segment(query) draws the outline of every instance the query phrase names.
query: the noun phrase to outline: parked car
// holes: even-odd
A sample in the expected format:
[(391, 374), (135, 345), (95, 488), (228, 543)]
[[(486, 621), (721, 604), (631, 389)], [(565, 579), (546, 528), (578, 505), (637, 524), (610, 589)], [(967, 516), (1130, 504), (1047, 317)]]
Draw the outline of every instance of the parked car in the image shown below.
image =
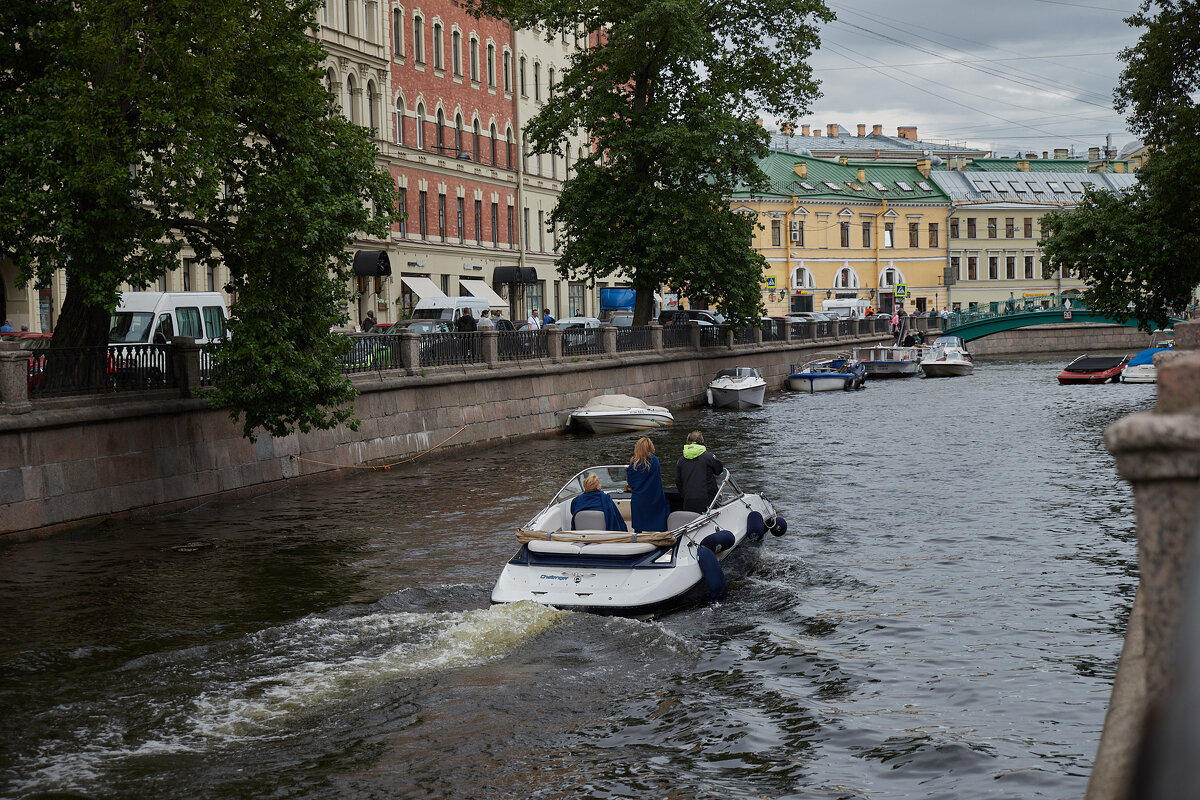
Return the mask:
[[(705, 309), (686, 309), (682, 311), (688, 322), (695, 321), (702, 325), (718, 325), (725, 323), (725, 317), (718, 312)], [(677, 310), (664, 310), (659, 317), (659, 323), (663, 325), (675, 324), (679, 313)]]
[(567, 317), (557, 320), (556, 325), (563, 330), (562, 343), (562, 352), (566, 354), (592, 352), (599, 349), (600, 339), (600, 320), (593, 317), (576, 316), (578, 317)]
[(622, 312), (620, 313), (613, 314), (609, 321), (613, 326), (620, 327), (631, 327), (633, 324), (634, 314), (629, 312)]

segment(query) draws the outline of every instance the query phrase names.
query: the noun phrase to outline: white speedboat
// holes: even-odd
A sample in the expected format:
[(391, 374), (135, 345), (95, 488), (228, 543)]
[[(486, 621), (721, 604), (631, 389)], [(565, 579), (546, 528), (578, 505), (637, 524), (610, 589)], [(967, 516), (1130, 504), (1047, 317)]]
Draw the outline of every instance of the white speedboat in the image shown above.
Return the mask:
[(1163, 352), (1169, 352), (1173, 350), (1173, 346), (1167, 346), (1147, 348), (1137, 353), (1126, 363), (1121, 372), (1120, 381), (1124, 383), (1155, 383), (1157, 379), (1157, 370), (1153, 360), (1155, 354)]
[(743, 409), (762, 406), (764, 402), (766, 383), (757, 369), (750, 367), (738, 367), (719, 371), (708, 387), (708, 398), (710, 405), (716, 408), (724, 408)]
[(829, 391), (848, 391), (862, 388), (866, 379), (866, 369), (863, 363), (843, 354), (819, 354), (819, 357), (801, 366), (793, 365), (786, 381), (789, 390), (810, 393)]
[(852, 352), (852, 358), (864, 362), (868, 379), (898, 378), (915, 376), (919, 370), (919, 364), (926, 348), (915, 346), (889, 345), (877, 345), (868, 347), (854, 348)]
[(972, 358), (961, 338), (953, 335), (948, 335), (937, 338), (918, 364), (925, 377), (949, 377), (971, 375), (974, 366)]
[(571, 413), (570, 420), (593, 433), (607, 433), (646, 430), (669, 425), (673, 422), (673, 416), (666, 408), (648, 405), (640, 399), (621, 394), (612, 394), (593, 397), (583, 406)]
[(591, 466), (576, 475), (518, 533), (520, 548), (505, 566), (491, 593), (492, 603), (531, 601), (559, 608), (607, 615), (649, 617), (724, 598), (727, 585), (747, 575), (756, 563), (767, 531), (781, 536), (788, 527), (764, 496), (741, 491), (726, 470), (721, 473), (717, 495), (704, 514), (678, 510), (669, 515), (666, 532), (604, 531), (604, 512), (585, 510), (571, 514), (571, 500), (583, 492), (583, 480), (589, 473), (599, 476), (602, 490), (611, 496), (625, 519), (629, 520), (629, 495), (626, 491), (626, 467), (622, 465)]

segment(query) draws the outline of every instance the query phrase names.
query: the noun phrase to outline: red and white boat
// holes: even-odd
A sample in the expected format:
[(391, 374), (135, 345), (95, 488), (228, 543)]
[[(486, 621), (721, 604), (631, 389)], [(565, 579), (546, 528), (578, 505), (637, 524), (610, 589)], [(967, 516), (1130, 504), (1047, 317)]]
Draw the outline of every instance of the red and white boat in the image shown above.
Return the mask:
[(1060, 384), (1098, 384), (1110, 382), (1119, 382), (1122, 370), (1129, 359), (1129, 355), (1115, 356), (1089, 356), (1085, 354), (1075, 359), (1060, 372), (1057, 377)]

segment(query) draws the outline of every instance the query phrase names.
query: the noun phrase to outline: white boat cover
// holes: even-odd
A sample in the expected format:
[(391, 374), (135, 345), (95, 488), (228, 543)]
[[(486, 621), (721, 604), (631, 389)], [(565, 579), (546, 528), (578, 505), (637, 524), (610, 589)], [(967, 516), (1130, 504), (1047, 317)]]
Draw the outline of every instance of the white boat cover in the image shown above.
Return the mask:
[(632, 408), (650, 408), (645, 402), (637, 398), (621, 394), (609, 394), (594, 397), (588, 400), (586, 404), (579, 410), (584, 411), (623, 411)]

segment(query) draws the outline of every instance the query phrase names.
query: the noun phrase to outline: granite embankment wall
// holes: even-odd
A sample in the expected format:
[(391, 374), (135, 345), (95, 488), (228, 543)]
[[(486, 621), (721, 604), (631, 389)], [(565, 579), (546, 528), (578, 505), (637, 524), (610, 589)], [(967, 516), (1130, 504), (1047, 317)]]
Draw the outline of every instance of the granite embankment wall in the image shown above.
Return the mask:
[(970, 342), (968, 346), (974, 356), (988, 356), (1039, 352), (1052, 353), (1072, 353), (1077, 355), (1090, 351), (1127, 351), (1131, 354), (1150, 345), (1150, 335), (1130, 327), (1109, 325), (1056, 323), (1001, 332)]
[[(630, 393), (652, 404), (678, 408), (704, 403), (706, 384), (719, 369), (743, 364), (761, 369), (772, 392), (780, 389), (791, 365), (816, 352), (879, 341), (868, 337), (855, 342), (779, 343), (535, 362), (508, 365), (435, 368), (422, 375), (387, 373), (356, 377), (358, 431), (345, 428), (246, 441), (226, 411), (210, 408), (202, 398), (182, 399), (173, 391), (35, 401), (29, 413), (6, 413), (0, 404), (0, 536), (28, 537), (111, 516), (146, 511), (165, 512), (271, 488), (282, 482), (329, 474), (347, 467), (396, 463), (438, 447), (451, 449), (563, 430), (571, 411), (596, 393)], [(1072, 352), (1130, 347), (1128, 329), (1047, 325), (1050, 330), (1027, 333), (1012, 345), (1017, 353), (1059, 348)], [(971, 349), (983, 354), (985, 340), (977, 340)]]

